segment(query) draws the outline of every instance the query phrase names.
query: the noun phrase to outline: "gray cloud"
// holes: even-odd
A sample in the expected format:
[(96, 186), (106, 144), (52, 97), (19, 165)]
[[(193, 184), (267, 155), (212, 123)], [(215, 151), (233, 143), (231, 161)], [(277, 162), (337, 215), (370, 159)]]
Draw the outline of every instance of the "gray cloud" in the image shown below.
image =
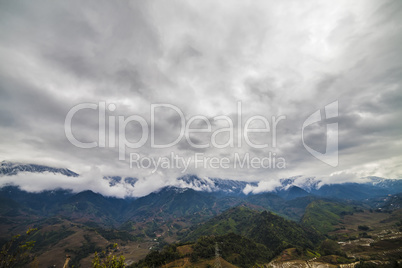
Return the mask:
[[(107, 117), (140, 115), (149, 122), (151, 103), (168, 103), (180, 108), (187, 120), (196, 115), (203, 115), (210, 120), (213, 131), (225, 126), (224, 122), (214, 122), (213, 117), (221, 115), (229, 116), (237, 129), (237, 102), (242, 101), (243, 123), (253, 115), (265, 116), (271, 123), (271, 116), (285, 115), (286, 119), (277, 124), (277, 148), (272, 148), (272, 133), (252, 136), (254, 143), (270, 143), (267, 149), (251, 149), (244, 141), (241, 147), (195, 149), (184, 139), (170, 149), (151, 149), (149, 140), (140, 148), (127, 150), (127, 158), (132, 151), (149, 157), (167, 156), (172, 152), (191, 158), (196, 153), (204, 153), (206, 157), (223, 156), (233, 159), (235, 153), (250, 153), (260, 158), (274, 152), (286, 159), (287, 169), (194, 169), (189, 171), (204, 176), (264, 181), (297, 175), (339, 178), (344, 174), (351, 178), (367, 175), (400, 178), (402, 124), (401, 56), (402, 34), (399, 26), (402, 22), (402, 5), (400, 1), (342, 1), (335, 7), (330, 2), (314, 1), (307, 4), (296, 1), (278, 2), (264, 1), (227, 3), (212, 1), (185, 2), (181, 1), (132, 1), (113, 3), (106, 1), (68, 2), (33, 1), (0, 1), (0, 136), (0, 159), (30, 161), (66, 166), (78, 172), (88, 171), (92, 167), (98, 167), (103, 175), (124, 175), (142, 178), (172, 178), (181, 175), (177, 169), (163, 170), (153, 175), (146, 169), (130, 169), (128, 160), (119, 162), (117, 148), (80, 149), (73, 146), (64, 135), (64, 120), (70, 108), (83, 102), (116, 104), (116, 111), (107, 111)], [(304, 149), (301, 138), (301, 129), (304, 121), (309, 115), (333, 101), (339, 101), (339, 166), (334, 168), (314, 158)], [(98, 140), (97, 111), (85, 110), (74, 116), (73, 134), (82, 141)], [(170, 142), (179, 133), (180, 119), (173, 113), (160, 113), (155, 128), (155, 137), (158, 142)], [(322, 152), (325, 145), (325, 121), (306, 129), (306, 143)], [(127, 126), (128, 137), (133, 141), (140, 138), (141, 129), (134, 123)], [(200, 144), (210, 141), (210, 134), (193, 134), (193, 141)], [(228, 133), (217, 136), (218, 142), (224, 143)], [(151, 182), (144, 183), (144, 187), (151, 187)]]

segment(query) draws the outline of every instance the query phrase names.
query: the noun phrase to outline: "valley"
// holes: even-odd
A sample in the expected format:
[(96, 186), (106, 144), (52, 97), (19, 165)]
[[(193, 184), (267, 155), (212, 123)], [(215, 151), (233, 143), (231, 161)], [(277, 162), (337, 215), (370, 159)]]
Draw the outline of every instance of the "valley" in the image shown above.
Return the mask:
[[(104, 196), (89, 190), (77, 193), (61, 189), (32, 193), (24, 191), (15, 186), (5, 186), (0, 189), (0, 240), (3, 245), (12, 235), (22, 234), (29, 228), (34, 228), (27, 241), (35, 241), (28, 260), (21, 267), (62, 267), (68, 257), (70, 267), (90, 267), (96, 251), (104, 257), (108, 254), (124, 256), (126, 267), (212, 267), (219, 261), (222, 267), (353, 267), (365, 267), (370, 264), (385, 267), (399, 265), (402, 258), (402, 218), (401, 199), (394, 181), (391, 188), (365, 185), (369, 192), (362, 193), (361, 188), (348, 185), (349, 191), (354, 191), (351, 199), (324, 195), (329, 191), (328, 186), (321, 190), (310, 183), (303, 188), (292, 185), (292, 179), (283, 180), (283, 187), (271, 192), (245, 195), (242, 191), (248, 183), (244, 182), (216, 179), (205, 180), (192, 175), (180, 178), (187, 187), (168, 186), (143, 197), (126, 199)], [(129, 182), (135, 185), (136, 179), (128, 180), (118, 177), (106, 178), (115, 184)], [(346, 185), (334, 185), (332, 193), (336, 193)], [(36, 167), (29, 172), (42, 172), (44, 167), (40, 169)], [(28, 166), (17, 170), (28, 171)], [(15, 170), (5, 169), (13, 175)], [(64, 171), (67, 176), (75, 173)], [(59, 172), (49, 168), (47, 172)], [(382, 196), (382, 192), (393, 192)]]

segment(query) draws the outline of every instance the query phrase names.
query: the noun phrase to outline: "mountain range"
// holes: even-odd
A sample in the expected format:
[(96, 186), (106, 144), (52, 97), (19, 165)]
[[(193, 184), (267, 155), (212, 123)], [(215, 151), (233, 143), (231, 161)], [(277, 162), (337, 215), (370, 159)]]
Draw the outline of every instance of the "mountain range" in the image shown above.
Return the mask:
[[(256, 263), (267, 263), (284, 250), (295, 247), (299, 258), (311, 258), (319, 256), (313, 250), (323, 250), (320, 245), (326, 238), (345, 239), (345, 231), (350, 239), (356, 239), (355, 227), (346, 230), (344, 218), (354, 216), (359, 223), (368, 221), (372, 224), (371, 217), (381, 222), (391, 222), (391, 230), (399, 227), (402, 185), (400, 181), (373, 177), (367, 178), (364, 183), (325, 184), (314, 178), (293, 177), (280, 180), (280, 185), (271, 191), (245, 194), (246, 187), (259, 187), (259, 183), (215, 178), (201, 178), (195, 175), (186, 175), (178, 178), (175, 182), (145, 196), (120, 198), (106, 196), (90, 190), (75, 192), (70, 189), (57, 189), (34, 192), (28, 192), (18, 188), (18, 182), (5, 184), (0, 189), (0, 240), (19, 230), (24, 230), (28, 226), (38, 228), (33, 237), (38, 243), (36, 254), (42, 262), (50, 266), (56, 262), (50, 249), (57, 245), (59, 259), (67, 252), (72, 255), (71, 265), (87, 267), (90, 263), (89, 256), (102, 247), (110, 247), (113, 240), (122, 243), (122, 252), (135, 261), (146, 258), (131, 267), (146, 267), (157, 266), (170, 261), (194, 262), (201, 261), (204, 267), (214, 253), (215, 244), (219, 243), (228, 268), (232, 263), (242, 267), (249, 267)], [(2, 161), (0, 178), (15, 179), (31, 174), (57, 174), (76, 180), (84, 177), (68, 169), (32, 164), (19, 164)], [(109, 186), (114, 187), (125, 184), (135, 187), (139, 180), (135, 177), (105, 176)], [(377, 227), (372, 235), (381, 235), (382, 227)], [(336, 246), (327, 252), (340, 254)], [(358, 232), (358, 236), (369, 236)], [(373, 227), (362, 226), (368, 230)], [(77, 238), (83, 241), (76, 243)], [(390, 215), (388, 220), (384, 215)]]
[[(137, 198), (123, 198), (108, 197), (89, 190), (76, 193), (68, 189), (58, 189), (32, 193), (23, 191), (14, 185), (3, 185), (0, 191), (3, 215), (31, 213), (46, 217), (57, 215), (63, 215), (71, 219), (96, 222), (99, 224), (116, 226), (128, 221), (143, 221), (151, 218), (170, 219), (185, 217), (191, 223), (199, 222), (214, 216), (232, 207), (243, 205), (254, 209), (272, 211), (289, 219), (300, 220), (304, 214), (306, 208), (312, 201), (320, 199), (340, 200), (344, 202), (351, 202), (368, 199), (373, 200), (381, 196), (393, 195), (402, 192), (402, 181), (382, 179), (375, 177), (362, 184), (354, 183), (349, 183), (326, 185), (319, 187), (320, 182), (312, 178), (307, 178), (304, 185), (300, 183), (300, 177), (294, 177), (280, 180), (281, 186), (270, 192), (244, 194), (244, 190), (249, 184), (256, 188), (258, 183), (212, 178), (201, 178), (194, 175), (187, 175), (177, 179), (178, 183), (174, 186), (166, 186), (145, 196)], [(79, 175), (71, 170), (31, 164), (19, 164), (2, 161), (0, 170), (3, 176), (11, 176), (24, 172), (23, 174), (48, 172), (61, 174), (70, 177), (79, 177)], [(128, 183), (134, 187), (138, 179), (131, 177), (110, 176), (102, 178), (109, 181), (109, 185), (112, 187), (120, 183)], [(397, 207), (400, 205), (377, 201), (373, 201), (379, 206)]]
[[(329, 184), (325, 184), (320, 180), (313, 177), (308, 177), (296, 176), (294, 177), (280, 179), (280, 185), (269, 191), (287, 200), (311, 195), (330, 198), (335, 198), (355, 200), (361, 200), (391, 194), (402, 192), (402, 180), (381, 178), (377, 177), (367, 177), (362, 183), (350, 182)], [(190, 174), (177, 178), (175, 183), (169, 186), (186, 189), (187, 188), (200, 192), (212, 192), (230, 195), (245, 195), (245, 191), (246, 187), (258, 187), (258, 182), (251, 182), (217, 178), (200, 177)], [(48, 173), (59, 174), (70, 177), (79, 177), (80, 175), (66, 168), (58, 168), (34, 164), (26, 164), (3, 161), (0, 164), (0, 176), (12, 176), (21, 173), (28, 175), (30, 173)], [(109, 185), (112, 187), (122, 183), (128, 184), (134, 187), (138, 180), (134, 177), (110, 176), (104, 176), (103, 179), (109, 181)], [(164, 187), (162, 185), (159, 191)]]

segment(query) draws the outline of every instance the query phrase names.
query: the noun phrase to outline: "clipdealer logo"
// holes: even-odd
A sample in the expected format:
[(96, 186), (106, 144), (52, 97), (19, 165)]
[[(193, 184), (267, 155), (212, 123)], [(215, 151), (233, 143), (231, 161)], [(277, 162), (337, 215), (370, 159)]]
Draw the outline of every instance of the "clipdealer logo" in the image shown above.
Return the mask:
[[(211, 157), (201, 153), (197, 153), (192, 156), (181, 156), (175, 153), (175, 148), (184, 138), (188, 145), (195, 149), (204, 149), (213, 148), (217, 149), (234, 148), (242, 148), (243, 144), (253, 149), (277, 148), (277, 129), (280, 122), (286, 119), (286, 115), (273, 116), (269, 119), (261, 115), (255, 115), (244, 119), (242, 113), (242, 102), (237, 102), (236, 127), (233, 119), (226, 115), (220, 115), (210, 118), (203, 115), (195, 115), (187, 118), (179, 107), (171, 104), (161, 103), (150, 105), (149, 120), (137, 114), (128, 116), (120, 115), (106, 115), (116, 111), (117, 106), (113, 103), (100, 102), (98, 103), (81, 103), (71, 108), (66, 116), (64, 125), (66, 138), (75, 146), (82, 149), (101, 148), (118, 148), (118, 154), (119, 160), (126, 160), (127, 154), (127, 149), (139, 149), (143, 147), (154, 149), (172, 149), (170, 156), (163, 156), (151, 157), (147, 155), (141, 155), (138, 151), (129, 153), (130, 167), (151, 169), (155, 173), (158, 169), (171, 168), (179, 168), (184, 173), (191, 165), (195, 168), (276, 168), (281, 169), (286, 168), (286, 160), (274, 152), (269, 152), (262, 157), (253, 157), (248, 153), (234, 153), (231, 158), (227, 157)], [(327, 134), (327, 150), (325, 154), (320, 153), (307, 146), (304, 140), (304, 128), (322, 119), (318, 110), (305, 120), (302, 129), (302, 139), (304, 147), (315, 157), (323, 162), (333, 166), (337, 165), (337, 125), (329, 124)], [(74, 119), (87, 109), (97, 110), (98, 132), (97, 140), (84, 142), (75, 137), (72, 130)], [(160, 119), (157, 115), (165, 114), (167, 111), (174, 114), (179, 120), (179, 125), (177, 133), (170, 142), (162, 143), (157, 143), (155, 133)], [(129, 124), (135, 124), (140, 127), (139, 138), (135, 141), (129, 140), (126, 135)], [(337, 116), (338, 102), (326, 106), (325, 111), (328, 118)], [(190, 137), (200, 135), (209, 135), (209, 139), (205, 140), (201, 143), (195, 143)], [(252, 140), (252, 136), (259, 133), (265, 136), (264, 142)], [(227, 126), (213, 129), (217, 122), (223, 123)], [(223, 142), (216, 137), (226, 135), (227, 139)], [(256, 122), (260, 122), (259, 127), (252, 126)]]
[(305, 148), (309, 153), (319, 160), (333, 167), (338, 167), (338, 134), (338, 122), (326, 124), (326, 148), (325, 153), (318, 152), (310, 147), (305, 143), (304, 135), (304, 131), (306, 127), (313, 124), (318, 122), (323, 121), (330, 119), (337, 118), (339, 114), (338, 107), (338, 100), (325, 106), (323, 111), (324, 117), (321, 115), (321, 111), (319, 110), (316, 111), (307, 118), (304, 122), (302, 128), (302, 141)]

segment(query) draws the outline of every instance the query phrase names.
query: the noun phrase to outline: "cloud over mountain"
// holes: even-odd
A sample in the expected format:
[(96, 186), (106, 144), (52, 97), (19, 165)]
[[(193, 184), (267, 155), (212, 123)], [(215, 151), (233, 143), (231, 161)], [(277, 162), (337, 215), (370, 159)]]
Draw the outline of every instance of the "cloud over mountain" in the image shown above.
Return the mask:
[[(87, 185), (95, 182), (95, 172), (98, 178), (103, 176), (131, 176), (139, 179), (136, 185), (149, 190), (191, 172), (200, 176), (262, 182), (249, 191), (267, 190), (279, 183), (279, 179), (301, 174), (319, 177), (321, 180), (355, 180), (366, 176), (401, 178), (402, 116), (401, 62), (402, 31), (402, 2), (396, 1), (341, 1), (335, 5), (331, 2), (313, 1), (308, 3), (298, 1), (252, 1), (253, 2), (219, 3), (215, 1), (126, 1), (69, 2), (69, 4), (56, 1), (9, 1), (0, 3), (0, 159), (33, 162), (68, 167), (84, 175), (80, 183)], [(149, 138), (145, 145), (134, 149), (127, 148), (125, 161), (119, 160), (118, 147), (78, 149), (67, 140), (64, 125), (67, 112), (78, 103), (116, 104), (115, 110), (106, 110), (106, 119), (139, 115), (149, 122), (151, 117), (150, 104), (165, 103), (179, 107), (187, 121), (195, 115), (202, 115), (211, 122), (211, 130), (227, 127), (227, 121), (212, 119), (217, 116), (227, 116), (232, 120), (234, 130), (241, 124), (243, 128), (248, 117), (257, 115), (267, 118), (272, 127), (272, 116), (287, 117), (278, 123), (275, 148), (272, 133), (249, 134), (255, 144), (269, 143), (263, 150), (249, 147), (243, 138), (242, 145), (196, 149), (184, 138), (176, 145), (166, 149), (152, 149)], [(147, 168), (130, 167), (129, 153), (134, 152), (149, 158), (169, 157), (172, 152), (194, 162), (194, 154), (201, 153), (208, 157), (235, 159), (235, 153), (250, 153), (252, 157), (265, 158), (271, 152), (286, 159), (286, 168), (195, 168), (192, 164), (183, 175), (181, 167), (154, 170), (153, 163)], [(302, 145), (301, 130), (304, 121), (314, 112), (335, 101), (339, 103), (339, 165), (334, 168), (312, 157)], [(75, 114), (72, 130), (76, 138), (84, 142), (99, 141), (98, 111), (86, 109)], [(157, 114), (154, 129), (156, 143), (169, 143), (180, 133), (181, 120), (176, 113), (164, 111)], [(325, 150), (326, 123), (318, 123), (305, 129), (305, 142), (317, 151)], [(49, 174), (41, 177), (43, 185), (34, 185), (24, 177), (27, 188), (54, 187), (57, 181), (61, 186), (70, 184), (80, 190), (80, 184), (70, 183), (77, 178), (58, 178), (58, 175)], [(131, 141), (139, 140), (142, 131), (139, 124), (127, 124), (127, 137)], [(111, 187), (111, 194), (124, 195), (138, 190), (130, 188), (130, 185)], [(211, 142), (211, 134), (200, 133), (191, 136), (196, 145)], [(215, 137), (219, 144), (226, 143), (228, 133), (221, 133)], [(100, 193), (108, 182), (97, 179)], [(242, 123), (237, 115), (239, 100), (242, 106)], [(205, 122), (199, 121), (194, 124), (205, 129)], [(238, 141), (237, 131), (233, 138)]]

